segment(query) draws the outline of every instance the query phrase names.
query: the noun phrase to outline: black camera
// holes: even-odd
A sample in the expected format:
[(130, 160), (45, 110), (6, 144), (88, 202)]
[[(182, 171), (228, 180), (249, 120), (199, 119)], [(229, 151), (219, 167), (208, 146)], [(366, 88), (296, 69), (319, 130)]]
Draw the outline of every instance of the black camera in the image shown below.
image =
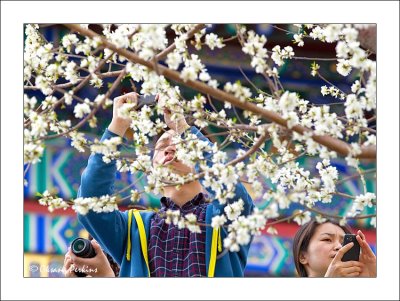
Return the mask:
[(355, 243), (354, 244), (352, 248), (343, 255), (342, 260), (343, 261), (359, 261), (360, 250), (360, 246), (356, 238), (356, 235), (352, 234), (345, 234), (344, 239), (343, 246), (351, 242)]
[[(71, 251), (77, 256), (83, 258), (92, 258), (96, 256), (96, 254), (90, 240), (83, 238), (76, 238), (71, 244)], [(75, 274), (79, 277), (86, 277), (87, 275), (88, 274), (79, 271), (75, 271)]]
[(149, 95), (145, 96), (143, 95), (139, 95), (138, 99), (138, 103), (136, 108), (137, 110), (141, 109), (144, 105), (146, 105), (150, 107), (156, 105), (156, 95)]

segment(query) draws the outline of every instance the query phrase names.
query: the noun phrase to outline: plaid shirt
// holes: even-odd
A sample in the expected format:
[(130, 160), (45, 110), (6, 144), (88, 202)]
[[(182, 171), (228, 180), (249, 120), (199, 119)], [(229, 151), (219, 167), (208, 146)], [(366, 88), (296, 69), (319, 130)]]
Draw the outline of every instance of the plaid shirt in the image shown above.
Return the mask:
[[(197, 277), (206, 276), (205, 253), (205, 243), (206, 235), (204, 226), (200, 226), (201, 233), (192, 233), (187, 228), (181, 229), (172, 224), (167, 224), (163, 218), (159, 214), (155, 214), (151, 221), (150, 236), (150, 240), (148, 248), (149, 264), (151, 273), (151, 277)], [(205, 223), (206, 209), (208, 204), (203, 193), (200, 193), (190, 201), (184, 204), (181, 208), (174, 203), (170, 198), (164, 197), (161, 198), (161, 205), (160, 214), (165, 213), (168, 209), (173, 210), (180, 210), (182, 216), (191, 213), (196, 214), (198, 222)]]

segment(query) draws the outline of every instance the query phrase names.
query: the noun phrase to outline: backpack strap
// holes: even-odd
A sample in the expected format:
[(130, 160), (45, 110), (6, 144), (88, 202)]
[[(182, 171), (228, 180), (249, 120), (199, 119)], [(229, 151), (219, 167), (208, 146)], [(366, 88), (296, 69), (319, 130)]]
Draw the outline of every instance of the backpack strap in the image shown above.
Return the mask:
[(217, 247), (219, 252), (223, 251), (222, 250), (222, 243), (220, 231), (220, 230), (219, 226), (218, 228), (213, 228), (212, 240), (211, 245), (211, 253), (209, 266), (208, 271), (208, 277), (214, 277), (215, 272), (215, 268), (217, 257)]
[(147, 244), (147, 239), (144, 225), (143, 220), (141, 216), (139, 211), (136, 209), (131, 209), (128, 213), (128, 239), (127, 252), (126, 257), (128, 261), (130, 261), (131, 255), (131, 231), (132, 215), (133, 215), (136, 221), (138, 228), (142, 253), (146, 264), (148, 273), (148, 277), (150, 277), (150, 273), (148, 257)]

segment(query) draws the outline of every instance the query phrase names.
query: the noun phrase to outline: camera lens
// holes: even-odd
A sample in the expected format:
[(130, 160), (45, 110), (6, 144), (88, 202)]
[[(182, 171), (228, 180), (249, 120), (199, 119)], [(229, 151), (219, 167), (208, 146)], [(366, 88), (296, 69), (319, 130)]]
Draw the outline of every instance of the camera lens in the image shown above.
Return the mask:
[(86, 239), (82, 238), (76, 238), (71, 244), (71, 249), (73, 253), (77, 256), (84, 258), (91, 258), (95, 256), (96, 255), (93, 247), (90, 241)]
[(83, 241), (82, 240), (78, 240), (73, 246), (74, 251), (76, 252), (80, 252), (84, 249), (85, 245)]
[[(71, 251), (77, 256), (83, 258), (91, 258), (95, 257), (96, 254), (94, 249), (91, 243), (88, 239), (82, 238), (76, 238), (71, 244)], [(86, 274), (75, 270), (75, 274), (79, 277), (86, 277)]]

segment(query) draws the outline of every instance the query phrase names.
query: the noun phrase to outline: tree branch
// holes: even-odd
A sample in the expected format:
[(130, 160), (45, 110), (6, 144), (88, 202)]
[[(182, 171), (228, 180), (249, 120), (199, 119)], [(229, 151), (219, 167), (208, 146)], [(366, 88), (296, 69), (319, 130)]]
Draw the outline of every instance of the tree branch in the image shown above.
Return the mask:
[[(202, 82), (189, 80), (185, 81), (180, 77), (180, 73), (165, 67), (159, 64), (158, 68), (161, 74), (170, 79), (176, 82), (187, 86), (205, 94), (209, 94), (213, 97), (221, 101), (225, 101), (244, 110), (248, 110), (280, 125), (287, 128), (287, 121), (276, 113), (259, 107), (251, 103), (242, 101), (230, 94), (221, 90), (213, 88)], [(65, 26), (73, 30), (91, 38), (98, 37), (104, 46), (114, 51), (135, 63), (138, 63), (147, 67), (152, 70), (154, 69), (153, 63), (145, 60), (141, 58), (132, 52), (125, 49), (118, 48), (112, 43), (90, 30), (81, 27), (75, 24), (65, 24)], [(316, 142), (325, 146), (329, 149), (334, 151), (344, 156), (350, 155), (351, 147), (345, 142), (333, 137), (325, 135), (322, 136), (313, 134), (312, 137)], [(359, 158), (376, 159), (376, 148), (368, 146), (361, 148), (361, 153), (355, 157)], [(295, 125), (290, 129), (300, 134), (312, 133), (312, 130), (300, 125)]]

